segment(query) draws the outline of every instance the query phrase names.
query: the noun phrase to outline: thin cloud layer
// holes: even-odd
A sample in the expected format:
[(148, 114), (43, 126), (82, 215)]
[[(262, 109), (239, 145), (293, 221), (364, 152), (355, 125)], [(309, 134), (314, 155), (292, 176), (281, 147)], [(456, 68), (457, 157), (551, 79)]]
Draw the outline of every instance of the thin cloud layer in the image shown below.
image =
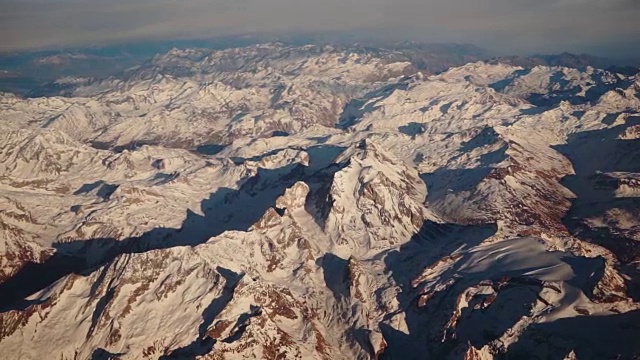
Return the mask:
[(640, 1), (629, 0), (403, 0), (164, 0), (0, 0), (0, 51), (4, 51), (123, 42), (135, 40), (217, 36), (238, 33), (269, 32), (304, 32), (368, 29), (392, 37), (418, 39), (426, 41), (449, 41), (474, 43), (507, 53), (527, 53), (553, 51), (584, 51), (616, 56), (638, 56), (640, 52), (640, 27), (637, 23), (640, 13)]

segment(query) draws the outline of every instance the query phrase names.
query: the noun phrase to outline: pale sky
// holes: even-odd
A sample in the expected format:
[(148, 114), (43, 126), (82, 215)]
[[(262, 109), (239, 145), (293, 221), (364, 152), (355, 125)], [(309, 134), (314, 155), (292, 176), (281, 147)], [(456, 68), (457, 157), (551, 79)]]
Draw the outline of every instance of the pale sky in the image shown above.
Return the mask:
[(588, 52), (606, 56), (627, 56), (640, 57), (640, 0), (365, 0), (51, 0), (0, 0), (0, 51), (117, 43), (150, 39), (202, 38), (239, 33), (356, 30), (366, 29), (393, 37), (434, 42), (472, 43), (505, 53)]

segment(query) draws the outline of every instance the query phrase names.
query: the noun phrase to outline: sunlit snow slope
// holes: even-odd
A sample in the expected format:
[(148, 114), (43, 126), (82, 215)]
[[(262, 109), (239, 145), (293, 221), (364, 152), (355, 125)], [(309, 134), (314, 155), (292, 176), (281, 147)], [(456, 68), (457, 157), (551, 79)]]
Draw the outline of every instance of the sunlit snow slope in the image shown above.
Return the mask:
[(603, 70), (540, 66), (529, 68), (480, 61), (430, 76), (384, 52), (349, 51), (317, 46), (291, 47), (271, 44), (228, 50), (173, 50), (116, 77), (79, 83), (69, 96), (27, 98), (0, 93), (0, 322), (0, 359), (631, 359), (640, 355), (640, 78)]

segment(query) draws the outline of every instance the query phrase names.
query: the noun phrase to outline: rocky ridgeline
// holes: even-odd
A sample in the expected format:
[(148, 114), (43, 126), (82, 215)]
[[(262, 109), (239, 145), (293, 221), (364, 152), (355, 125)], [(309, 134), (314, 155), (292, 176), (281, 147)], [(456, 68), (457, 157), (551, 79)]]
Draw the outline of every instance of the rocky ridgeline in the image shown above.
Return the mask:
[(68, 96), (23, 99), (7, 93), (0, 96), (0, 170), (0, 353), (16, 359), (62, 358), (67, 359), (232, 359), (236, 358), (403, 359), (441, 358), (445, 359), (560, 358), (576, 359), (631, 358), (639, 354), (640, 247), (638, 187), (640, 176), (638, 129), (640, 122), (639, 78), (592, 68), (579, 69), (538, 65), (524, 68), (499, 62), (467, 64), (436, 75), (423, 74), (408, 62), (391, 61), (392, 56), (310, 46), (258, 45), (221, 51), (175, 49), (125, 73), (126, 77), (78, 83)]

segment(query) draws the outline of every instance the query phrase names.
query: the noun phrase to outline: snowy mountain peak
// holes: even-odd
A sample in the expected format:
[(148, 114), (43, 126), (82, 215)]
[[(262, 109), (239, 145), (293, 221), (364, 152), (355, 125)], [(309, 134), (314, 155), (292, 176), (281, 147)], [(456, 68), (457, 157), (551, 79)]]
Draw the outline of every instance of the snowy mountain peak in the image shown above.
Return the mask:
[(632, 358), (638, 355), (640, 296), (638, 230), (640, 97), (637, 77), (601, 69), (561, 67), (551, 61), (533, 66), (514, 66), (501, 62), (475, 62), (432, 75), (419, 72), (405, 52), (359, 48), (266, 44), (223, 50), (175, 49), (108, 79), (60, 82), (63, 96), (28, 98), (0, 94), (0, 171), (0, 353), (16, 359), (62, 358), (67, 359), (381, 359)]

